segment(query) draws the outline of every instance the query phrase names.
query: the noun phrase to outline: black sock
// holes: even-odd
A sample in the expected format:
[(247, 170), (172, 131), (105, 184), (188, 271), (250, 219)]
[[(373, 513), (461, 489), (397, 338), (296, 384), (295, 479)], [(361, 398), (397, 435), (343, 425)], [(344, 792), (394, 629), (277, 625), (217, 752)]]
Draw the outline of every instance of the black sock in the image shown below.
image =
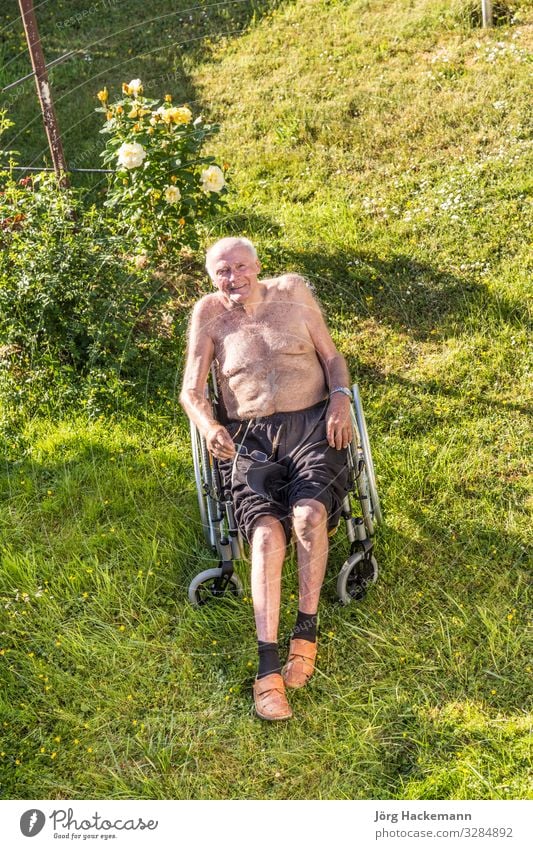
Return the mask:
[(311, 642), (316, 642), (317, 636), (317, 620), (318, 614), (311, 614), (298, 610), (296, 623), (291, 636), (294, 638), (307, 640)]
[(278, 645), (275, 641), (271, 643), (258, 640), (259, 663), (259, 667), (257, 675), (257, 679), (262, 678), (272, 673), (281, 673), (281, 668), (278, 649)]

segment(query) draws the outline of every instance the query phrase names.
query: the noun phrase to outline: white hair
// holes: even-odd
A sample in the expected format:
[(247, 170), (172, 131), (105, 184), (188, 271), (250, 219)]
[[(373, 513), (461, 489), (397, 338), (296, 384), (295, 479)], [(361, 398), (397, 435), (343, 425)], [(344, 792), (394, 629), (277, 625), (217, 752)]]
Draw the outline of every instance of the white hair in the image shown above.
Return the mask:
[(225, 237), (220, 239), (207, 249), (205, 266), (209, 274), (210, 272), (210, 258), (215, 253), (218, 248), (225, 247), (229, 248), (239, 246), (245, 247), (251, 254), (256, 261), (258, 257), (257, 251), (253, 243), (245, 237)]

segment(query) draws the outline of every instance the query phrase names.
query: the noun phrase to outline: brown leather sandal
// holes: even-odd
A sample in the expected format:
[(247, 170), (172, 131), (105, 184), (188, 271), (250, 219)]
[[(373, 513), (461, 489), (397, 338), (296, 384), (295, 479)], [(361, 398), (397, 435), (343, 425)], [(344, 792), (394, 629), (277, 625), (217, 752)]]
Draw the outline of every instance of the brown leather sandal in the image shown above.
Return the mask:
[(313, 674), (315, 667), (315, 662), (317, 651), (317, 643), (301, 639), (293, 638), (290, 642), (288, 660), (282, 670), (282, 676), (286, 686), (290, 688), (301, 688), (306, 684)]
[(283, 720), (292, 717), (292, 711), (286, 697), (284, 684), (282, 676), (278, 673), (272, 673), (254, 682), (253, 689), (255, 708), (257, 715), (262, 719), (270, 721)]

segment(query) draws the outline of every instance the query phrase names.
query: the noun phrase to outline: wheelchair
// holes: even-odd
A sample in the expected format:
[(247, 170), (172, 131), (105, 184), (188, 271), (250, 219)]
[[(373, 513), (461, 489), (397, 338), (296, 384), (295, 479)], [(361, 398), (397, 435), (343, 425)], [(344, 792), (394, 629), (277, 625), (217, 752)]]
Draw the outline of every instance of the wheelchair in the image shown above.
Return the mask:
[[(349, 553), (338, 574), (336, 588), (340, 603), (344, 605), (363, 599), (369, 587), (377, 581), (378, 567), (373, 551), (373, 539), (376, 526), (382, 521), (382, 517), (370, 445), (358, 385), (352, 387), (351, 415), (354, 437), (347, 451), (350, 489), (343, 502), (339, 524), (344, 523)], [(245, 544), (236, 524), (231, 496), (224, 488), (217, 460), (209, 453), (205, 440), (192, 421), (190, 425), (194, 473), (200, 516), (205, 542), (218, 562), (217, 566), (202, 571), (193, 578), (188, 589), (188, 598), (192, 605), (199, 606), (228, 593), (236, 597), (243, 596), (243, 586), (234, 569), (234, 560), (248, 560)], [(206, 388), (206, 397), (210, 399), (216, 419), (224, 423), (225, 418), (222, 400), (219, 396), (215, 367), (213, 365)]]

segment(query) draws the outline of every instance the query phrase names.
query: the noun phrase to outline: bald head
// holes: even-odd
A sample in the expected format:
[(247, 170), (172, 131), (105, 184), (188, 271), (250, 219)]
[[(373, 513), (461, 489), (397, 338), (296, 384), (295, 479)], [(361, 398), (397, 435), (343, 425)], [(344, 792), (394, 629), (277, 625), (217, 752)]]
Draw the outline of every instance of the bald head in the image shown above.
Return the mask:
[(253, 259), (257, 260), (258, 258), (256, 249), (252, 242), (248, 239), (243, 237), (226, 237), (219, 240), (209, 247), (206, 253), (206, 268), (210, 276), (212, 276), (212, 270), (213, 262), (221, 256), (235, 248), (245, 248), (249, 253)]

